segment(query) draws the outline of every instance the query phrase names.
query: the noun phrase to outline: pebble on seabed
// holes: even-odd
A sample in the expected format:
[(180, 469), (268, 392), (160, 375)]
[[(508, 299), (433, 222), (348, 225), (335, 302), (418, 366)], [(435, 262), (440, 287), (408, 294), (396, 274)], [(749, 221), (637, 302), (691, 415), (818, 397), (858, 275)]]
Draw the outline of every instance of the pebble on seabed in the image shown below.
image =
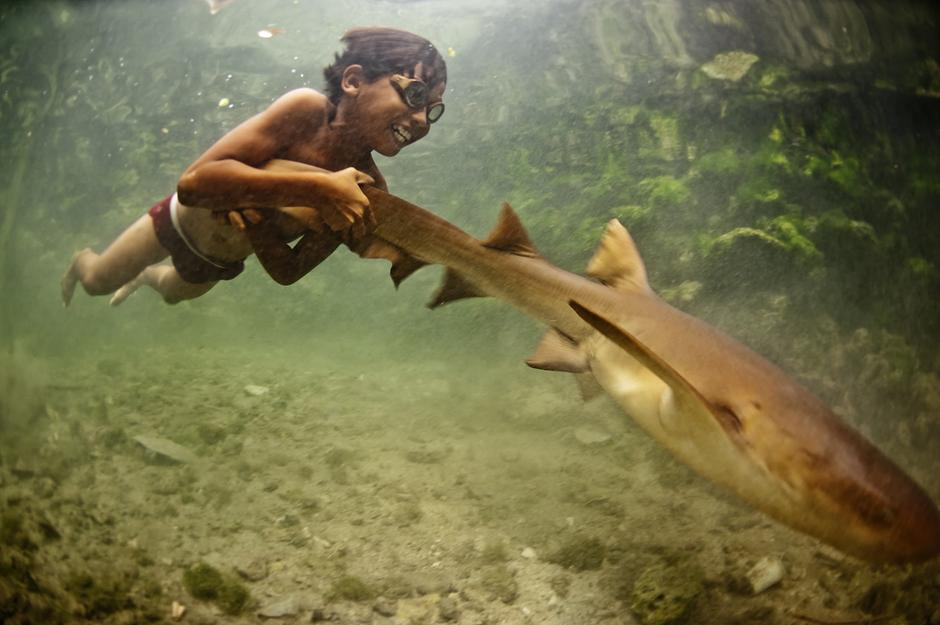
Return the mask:
[(784, 572), (784, 566), (781, 560), (771, 557), (766, 556), (760, 560), (748, 571), (747, 576), (752, 588), (753, 593), (756, 595), (770, 588), (782, 580)]

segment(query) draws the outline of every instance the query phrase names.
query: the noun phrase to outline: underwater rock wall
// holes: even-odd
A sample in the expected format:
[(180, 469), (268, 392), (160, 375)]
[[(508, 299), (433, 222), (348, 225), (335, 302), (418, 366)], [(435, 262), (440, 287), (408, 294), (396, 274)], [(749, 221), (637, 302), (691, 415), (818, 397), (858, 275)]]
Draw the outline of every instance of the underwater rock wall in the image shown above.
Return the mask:
[(937, 12), (925, 3), (888, 3), (866, 0), (842, 0), (826, 2), (807, 0), (768, 0), (764, 2), (729, 1), (701, 3), (672, 0), (660, 0), (638, 3), (606, 1), (585, 3), (583, 11), (599, 55), (619, 77), (626, 78), (624, 67), (632, 58), (654, 59), (677, 68), (700, 64), (723, 50), (742, 48), (753, 52), (764, 58), (808, 71), (892, 59), (916, 53), (937, 44), (929, 43)]

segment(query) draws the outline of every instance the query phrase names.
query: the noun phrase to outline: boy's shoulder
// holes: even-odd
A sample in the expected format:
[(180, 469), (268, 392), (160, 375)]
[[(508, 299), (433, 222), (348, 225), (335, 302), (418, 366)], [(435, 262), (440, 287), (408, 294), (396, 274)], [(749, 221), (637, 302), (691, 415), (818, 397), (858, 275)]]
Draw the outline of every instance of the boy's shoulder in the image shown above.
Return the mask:
[(288, 100), (309, 105), (325, 106), (330, 102), (326, 95), (312, 88), (306, 87), (290, 90), (278, 99), (284, 100)]
[(328, 117), (330, 109), (333, 105), (325, 95), (311, 88), (298, 88), (283, 94), (273, 103), (269, 112), (278, 116), (285, 115), (301, 115), (313, 119), (322, 119)]

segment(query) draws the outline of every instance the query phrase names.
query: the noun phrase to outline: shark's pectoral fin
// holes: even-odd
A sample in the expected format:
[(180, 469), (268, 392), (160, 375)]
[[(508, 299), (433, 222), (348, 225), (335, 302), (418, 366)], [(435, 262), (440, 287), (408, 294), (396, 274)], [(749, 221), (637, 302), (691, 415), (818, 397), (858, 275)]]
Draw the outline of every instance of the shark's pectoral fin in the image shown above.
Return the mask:
[(686, 429), (691, 423), (678, 423), (673, 418), (678, 415), (705, 415), (726, 430), (735, 426), (740, 427), (740, 423), (728, 408), (713, 405), (690, 383), (668, 363), (629, 333), (598, 314), (571, 300), (569, 304), (579, 316), (638, 361), (666, 384), (672, 392), (672, 398), (665, 398), (660, 407), (660, 419), (672, 424), (668, 427), (663, 423), (664, 429), (677, 431)]
[(537, 347), (535, 353), (525, 362), (528, 366), (538, 369), (576, 373), (583, 373), (589, 371), (588, 361), (586, 356), (576, 343), (555, 329), (550, 329), (544, 336)]
[(393, 244), (375, 235), (369, 235), (362, 237), (354, 237), (349, 235), (344, 237), (347, 247), (362, 258), (377, 259), (382, 259), (390, 261), (392, 265), (390, 272), (390, 276), (397, 288), (402, 281), (419, 269), (427, 264), (415, 258)]
[(525, 363), (532, 368), (552, 371), (573, 372), (582, 400), (587, 401), (604, 393), (603, 389), (591, 372), (587, 356), (577, 343), (552, 327), (543, 337), (532, 356)]
[(434, 296), (431, 302), (428, 303), (428, 307), (432, 309), (450, 302), (462, 299), (477, 297), (484, 297), (487, 295), (462, 278), (459, 274), (448, 268), (445, 273), (443, 282)]
[(614, 219), (608, 223), (598, 248), (587, 267), (587, 274), (618, 290), (636, 290), (651, 291), (648, 281), (645, 266), (633, 240), (624, 226), (618, 220)]
[(529, 237), (519, 218), (508, 203), (504, 203), (496, 225), (482, 245), (488, 248), (495, 249), (526, 257), (535, 257), (539, 256), (538, 252)]

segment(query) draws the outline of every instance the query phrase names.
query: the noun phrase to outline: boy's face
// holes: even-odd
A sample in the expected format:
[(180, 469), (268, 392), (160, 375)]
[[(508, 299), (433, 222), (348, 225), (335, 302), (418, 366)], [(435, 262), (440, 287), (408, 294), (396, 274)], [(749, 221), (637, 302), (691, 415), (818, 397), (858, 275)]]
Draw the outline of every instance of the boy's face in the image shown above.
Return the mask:
[[(385, 75), (370, 83), (364, 81), (359, 86), (356, 99), (357, 122), (365, 139), (374, 150), (385, 156), (394, 156), (404, 147), (421, 139), (429, 132), (430, 125), (426, 115), (429, 106), (442, 101), (445, 85), (441, 83), (434, 86), (429, 92), (428, 106), (418, 109), (412, 108), (407, 104), (400, 90), (393, 84), (391, 76)], [(415, 66), (411, 77), (420, 80), (425, 78), (422, 65)]]

